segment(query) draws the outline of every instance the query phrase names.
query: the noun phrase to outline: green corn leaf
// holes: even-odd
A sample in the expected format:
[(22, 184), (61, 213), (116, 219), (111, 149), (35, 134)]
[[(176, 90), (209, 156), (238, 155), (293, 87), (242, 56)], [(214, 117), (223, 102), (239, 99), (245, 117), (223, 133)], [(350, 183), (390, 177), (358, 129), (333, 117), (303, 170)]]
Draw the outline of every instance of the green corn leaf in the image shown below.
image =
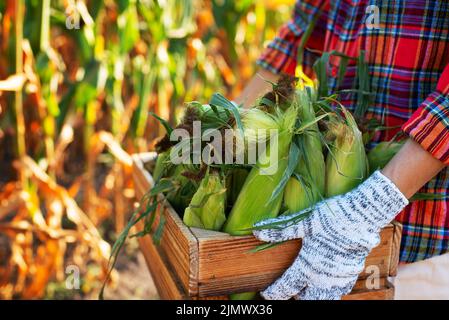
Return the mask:
[(363, 49), (360, 53), (359, 58), (357, 62), (357, 68), (358, 90), (358, 94), (357, 103), (354, 111), (354, 115), (356, 119), (363, 119), (366, 113), (371, 102), (370, 83), (368, 64), (365, 59), (365, 52)]
[[(305, 47), (309, 39), (312, 34), (315, 27), (317, 21), (320, 15), (316, 14), (308, 24), (307, 28), (301, 37), (300, 44), (299, 42), (297, 53), (297, 61), (298, 65), (302, 65), (303, 63), (303, 59)], [(308, 20), (309, 16), (305, 16), (304, 19)]]
[(346, 70), (349, 62), (349, 58), (347, 57), (340, 57), (340, 63), (338, 73), (337, 84), (337, 88), (339, 88), (343, 80), (346, 73)]
[(218, 93), (215, 93), (212, 97), (210, 103), (210, 105), (220, 106), (229, 110), (233, 115), (235, 119), (238, 128), (242, 136), (243, 139), (244, 137), (244, 132), (243, 125), (241, 120), (239, 108), (235, 106), (232, 102), (227, 99), (222, 95)]
[(156, 114), (153, 112), (149, 112), (150, 116), (151, 115), (159, 121), (164, 127), (168, 135), (170, 136), (173, 130), (173, 129), (169, 123), (164, 119), (160, 117)]
[(286, 242), (284, 241), (280, 242), (274, 243), (267, 243), (257, 246), (249, 251), (249, 253), (255, 253), (270, 249), (282, 244)]
[(316, 61), (313, 67), (314, 70), (317, 76), (318, 82), (319, 82), (318, 91), (318, 97), (325, 97), (329, 95), (328, 78), (327, 70), (329, 62), (330, 53), (328, 52), (324, 52), (320, 58)]
[(143, 213), (139, 214), (139, 210), (136, 210), (132, 215), (127, 225), (118, 237), (111, 250), (111, 253), (108, 264), (108, 270), (104, 281), (99, 294), (99, 299), (103, 300), (104, 296), (104, 292), (111, 273), (116, 263), (118, 256), (128, 237), (131, 229), (134, 226), (140, 221), (156, 211), (158, 204), (155, 198), (150, 198), (146, 194), (141, 201), (141, 206), (146, 200), (146, 207)]
[(269, 204), (276, 199), (281, 193), (284, 189), (288, 181), (292, 175), (297, 165), (299, 160), (300, 150), (296, 142), (294, 141), (290, 144), (290, 148), (288, 158), (288, 163), (287, 168), (284, 173), (279, 183), (273, 191), (269, 200), (268, 203)]
[(157, 245), (159, 245), (161, 240), (164, 228), (166, 221), (164, 215), (160, 215), (160, 218), (158, 226), (155, 231), (152, 238), (154, 243)]
[(289, 219), (278, 222), (275, 222), (259, 226), (254, 226), (250, 228), (244, 229), (250, 231), (256, 230), (275, 229), (283, 229), (291, 226), (298, 223), (308, 217), (312, 212), (314, 208), (312, 207), (297, 213), (291, 214), (285, 214), (285, 215), (290, 217)]
[(135, 44), (139, 39), (140, 36), (139, 31), (139, 20), (136, 7), (134, 2), (130, 2), (125, 10), (121, 13), (117, 19), (118, 27), (119, 27), (120, 51), (124, 54), (129, 52), (133, 48)]
[(271, 108), (274, 108), (275, 107), (275, 103), (269, 99), (268, 99), (264, 97), (260, 100), (260, 104), (265, 105)]
[(150, 191), (149, 195), (151, 196), (155, 196), (158, 194), (169, 191), (174, 190), (174, 185), (170, 178), (162, 178), (156, 183)]

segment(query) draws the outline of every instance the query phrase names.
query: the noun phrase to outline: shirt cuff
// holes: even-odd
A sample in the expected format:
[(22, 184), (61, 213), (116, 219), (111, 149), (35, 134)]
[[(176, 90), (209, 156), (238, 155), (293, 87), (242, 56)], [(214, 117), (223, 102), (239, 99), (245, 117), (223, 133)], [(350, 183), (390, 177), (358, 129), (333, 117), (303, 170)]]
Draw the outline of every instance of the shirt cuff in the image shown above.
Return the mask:
[(444, 164), (449, 165), (449, 95), (444, 94), (439, 91), (436, 91), (431, 94), (428, 97), (414, 113), (410, 119), (402, 126), (402, 130), (436, 158), (444, 163)]

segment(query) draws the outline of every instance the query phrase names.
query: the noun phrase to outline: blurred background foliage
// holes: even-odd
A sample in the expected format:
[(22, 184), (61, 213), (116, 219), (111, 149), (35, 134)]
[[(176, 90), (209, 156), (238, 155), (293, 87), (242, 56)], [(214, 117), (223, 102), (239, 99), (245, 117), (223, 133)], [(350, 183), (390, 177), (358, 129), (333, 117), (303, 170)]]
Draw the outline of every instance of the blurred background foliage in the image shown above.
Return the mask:
[[(156, 138), (163, 133), (163, 127), (148, 114), (152, 112), (174, 123), (182, 112), (184, 103), (191, 100), (206, 101), (216, 91), (232, 98), (237, 95), (255, 72), (255, 61), (268, 40), (273, 38), (278, 27), (290, 17), (294, 0), (212, 0), (104, 0), (0, 0), (0, 298), (91, 298), (97, 293), (105, 274), (111, 243), (122, 228), (136, 201), (132, 187), (130, 154), (151, 151)], [(80, 270), (80, 290), (74, 294), (66, 288), (68, 268), (73, 264)], [(130, 248), (130, 256), (138, 251)], [(118, 277), (116, 272), (112, 279), (114, 283)]]

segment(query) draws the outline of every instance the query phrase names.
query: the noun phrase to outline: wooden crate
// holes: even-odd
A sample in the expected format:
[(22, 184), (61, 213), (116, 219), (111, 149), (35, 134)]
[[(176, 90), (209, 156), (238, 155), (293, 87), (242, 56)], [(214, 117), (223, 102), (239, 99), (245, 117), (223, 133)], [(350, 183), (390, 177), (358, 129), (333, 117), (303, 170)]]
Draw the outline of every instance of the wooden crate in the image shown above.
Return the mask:
[[(187, 227), (168, 202), (164, 201), (157, 210), (156, 226), (160, 216), (164, 214), (165, 224), (160, 243), (157, 247), (149, 236), (139, 238), (140, 246), (162, 299), (223, 299), (230, 293), (250, 291), (260, 291), (280, 276), (293, 261), (301, 246), (300, 240), (293, 240), (264, 251), (252, 252), (250, 251), (262, 243), (252, 236), (231, 236), (225, 233)], [(381, 231), (381, 243), (367, 256), (366, 267), (375, 265), (381, 288), (368, 290), (366, 284), (371, 283), (372, 268), (363, 271), (354, 289), (345, 299), (392, 299), (394, 290), (386, 277), (395, 275), (398, 263), (401, 227), (398, 223), (392, 223)], [(154, 185), (151, 175), (144, 167), (144, 163), (154, 160), (155, 154), (133, 155), (133, 175), (137, 198), (141, 197)], [(141, 230), (142, 225), (136, 227)]]

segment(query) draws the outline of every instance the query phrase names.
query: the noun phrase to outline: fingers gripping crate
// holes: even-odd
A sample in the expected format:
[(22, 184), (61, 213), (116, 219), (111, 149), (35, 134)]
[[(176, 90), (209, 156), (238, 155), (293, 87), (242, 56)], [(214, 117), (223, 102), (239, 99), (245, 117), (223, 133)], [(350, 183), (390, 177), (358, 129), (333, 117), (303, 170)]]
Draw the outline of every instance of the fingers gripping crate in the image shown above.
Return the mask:
[[(251, 236), (231, 236), (225, 233), (187, 227), (168, 202), (164, 201), (159, 206), (156, 213), (155, 227), (161, 215), (166, 219), (160, 243), (156, 246), (149, 235), (139, 239), (140, 247), (144, 255), (161, 299), (224, 299), (231, 293), (262, 290), (280, 276), (292, 263), (301, 247), (301, 240), (291, 240), (267, 250), (252, 253), (252, 249), (263, 243)], [(400, 241), (402, 228), (400, 224), (393, 223), (381, 230), (381, 242), (367, 257), (365, 268), (352, 292), (343, 298), (352, 300), (361, 299), (392, 299), (395, 290), (386, 277), (395, 275), (398, 263)], [(151, 189), (153, 182), (152, 176), (145, 168), (145, 163), (154, 160), (155, 153), (133, 155), (133, 176), (137, 197), (140, 198)], [(140, 224), (136, 227), (141, 230), (144, 226)]]

